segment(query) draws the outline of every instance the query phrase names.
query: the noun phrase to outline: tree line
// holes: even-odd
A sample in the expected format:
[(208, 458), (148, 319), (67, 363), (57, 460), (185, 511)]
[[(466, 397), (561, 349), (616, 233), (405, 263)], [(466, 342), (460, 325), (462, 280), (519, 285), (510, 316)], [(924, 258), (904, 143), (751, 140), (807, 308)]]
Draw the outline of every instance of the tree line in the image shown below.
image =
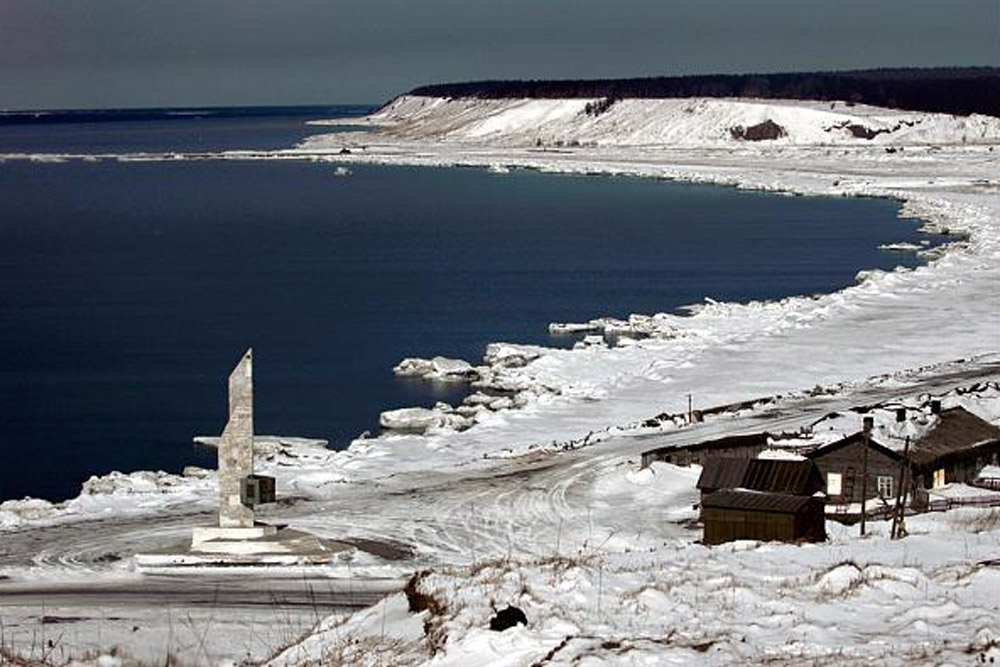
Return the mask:
[(411, 90), (410, 95), (440, 97), (467, 97), (487, 99), (514, 98), (601, 98), (612, 100), (627, 98), (741, 97), (746, 98), (840, 101), (916, 111), (938, 112), (962, 115), (977, 113), (1000, 117), (1000, 68), (992, 67), (881, 69), (833, 72), (705, 75), (619, 79), (573, 80), (495, 80), (427, 85)]

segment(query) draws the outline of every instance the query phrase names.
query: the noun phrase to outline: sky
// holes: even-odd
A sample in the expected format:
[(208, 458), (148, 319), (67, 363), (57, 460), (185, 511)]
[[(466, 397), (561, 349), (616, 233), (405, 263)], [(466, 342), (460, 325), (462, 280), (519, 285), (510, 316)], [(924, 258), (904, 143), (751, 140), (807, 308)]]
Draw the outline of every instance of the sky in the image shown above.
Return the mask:
[(757, 0), (419, 0), (31, 0), (0, 0), (0, 109), (379, 103), (420, 84), (481, 79), (605, 78), (662, 75), (820, 70), (898, 66), (1000, 65), (1000, 0)]

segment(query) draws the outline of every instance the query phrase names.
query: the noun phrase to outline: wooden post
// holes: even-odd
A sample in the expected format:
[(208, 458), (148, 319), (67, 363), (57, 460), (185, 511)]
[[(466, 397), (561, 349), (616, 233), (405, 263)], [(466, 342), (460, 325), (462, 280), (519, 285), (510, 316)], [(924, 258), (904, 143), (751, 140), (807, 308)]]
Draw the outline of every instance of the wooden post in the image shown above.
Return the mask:
[(910, 437), (907, 436), (905, 442), (902, 460), (901, 460), (897, 494), (891, 534), (891, 539), (899, 539), (906, 535), (904, 515), (905, 517), (906, 488), (908, 481), (908, 452), (910, 444)]
[(688, 404), (688, 423), (689, 425), (693, 424), (693, 415), (692, 394), (690, 393), (687, 394)]
[(868, 462), (870, 433), (873, 426), (873, 417), (867, 416), (863, 418), (863, 453), (862, 476), (861, 501), (861, 512), (860, 535), (865, 537), (866, 533), (866, 518), (867, 514), (866, 507), (867, 492)]

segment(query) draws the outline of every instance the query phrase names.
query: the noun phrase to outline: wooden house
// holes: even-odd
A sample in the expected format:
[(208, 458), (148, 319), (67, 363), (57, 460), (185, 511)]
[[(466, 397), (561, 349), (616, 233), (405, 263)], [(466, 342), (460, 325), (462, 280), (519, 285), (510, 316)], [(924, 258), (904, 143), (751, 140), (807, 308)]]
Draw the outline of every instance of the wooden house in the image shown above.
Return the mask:
[(674, 445), (643, 451), (641, 467), (646, 468), (652, 463), (658, 461), (680, 466), (701, 465), (710, 457), (724, 457), (754, 459), (763, 451), (768, 448), (768, 433), (752, 433), (711, 440), (685, 445)]
[[(973, 484), (982, 469), (988, 465), (995, 465), (1000, 457), (1000, 429), (959, 407), (934, 412), (938, 420), (929, 431), (912, 443), (907, 457), (909, 486), (919, 489), (939, 488), (952, 482)], [(865, 435), (859, 432), (841, 440), (819, 448), (805, 455), (815, 462), (826, 483), (826, 492), (831, 504), (861, 503)], [(894, 500), (899, 485), (903, 459), (901, 450), (891, 449), (869, 437), (867, 491), (869, 499), (880, 498), (888, 502)]]
[(1000, 429), (961, 407), (956, 407), (937, 412), (938, 420), (934, 427), (913, 445), (909, 456), (917, 486), (924, 488), (938, 488), (950, 483), (973, 484), (982, 469), (988, 465), (1000, 465)]
[(822, 541), (826, 540), (825, 525), (825, 503), (822, 497), (734, 490), (720, 490), (706, 496), (702, 502), (701, 516), (704, 526), (703, 543), (713, 545), (740, 539), (789, 541)]
[[(864, 457), (865, 433), (858, 432), (839, 441), (826, 445), (805, 455), (815, 463), (824, 481), (824, 490), (831, 504), (842, 505), (861, 502), (863, 481), (862, 474)], [(869, 498), (880, 497), (888, 502), (895, 498), (901, 466), (902, 455), (870, 438), (868, 442), (868, 465), (867, 494)]]
[(813, 462), (729, 457), (711, 457), (706, 460), (697, 486), (702, 493), (701, 518), (704, 528), (703, 541), (707, 544), (717, 544), (738, 539), (797, 541), (825, 541), (825, 499), (822, 495), (823, 479)]

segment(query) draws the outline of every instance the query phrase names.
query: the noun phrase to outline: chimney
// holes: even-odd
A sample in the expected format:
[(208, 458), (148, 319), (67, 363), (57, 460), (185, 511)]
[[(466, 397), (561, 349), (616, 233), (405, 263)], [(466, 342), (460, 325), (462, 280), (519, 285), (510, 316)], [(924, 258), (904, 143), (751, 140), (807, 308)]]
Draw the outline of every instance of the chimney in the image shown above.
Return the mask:
[(896, 409), (896, 423), (902, 423), (906, 421), (906, 415), (907, 411), (905, 407), (901, 407)]
[(941, 411), (941, 401), (937, 399), (933, 399), (930, 403), (931, 414), (938, 415)]
[(872, 431), (874, 424), (874, 418), (871, 416), (865, 416), (863, 419), (863, 431), (867, 433)]

